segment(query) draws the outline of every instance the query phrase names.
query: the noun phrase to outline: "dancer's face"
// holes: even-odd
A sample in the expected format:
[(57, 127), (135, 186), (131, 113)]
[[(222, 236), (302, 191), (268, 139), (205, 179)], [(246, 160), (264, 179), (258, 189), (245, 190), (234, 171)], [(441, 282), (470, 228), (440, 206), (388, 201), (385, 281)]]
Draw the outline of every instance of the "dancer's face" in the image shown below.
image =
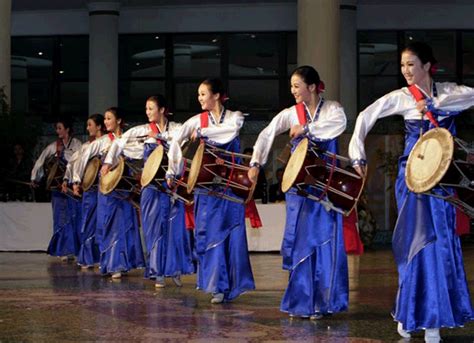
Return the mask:
[(219, 100), (220, 94), (218, 93), (215, 94), (211, 92), (208, 85), (204, 84), (201, 84), (198, 89), (198, 100), (201, 105), (202, 110), (211, 110), (215, 108), (216, 104)]
[(87, 122), (87, 126), (86, 128), (88, 132), (90, 137), (96, 137), (101, 128), (101, 127), (96, 124), (93, 119), (88, 119)]
[(164, 114), (165, 108), (163, 107), (159, 107), (155, 101), (148, 100), (146, 103), (146, 114), (148, 118), (149, 122), (159, 122), (161, 118)]
[(406, 80), (408, 85), (419, 84), (426, 80), (426, 78), (430, 78), (429, 70), (432, 64), (430, 63), (423, 64), (417, 55), (412, 52), (408, 50), (402, 53), (401, 60), (401, 71)]
[(106, 111), (104, 115), (104, 122), (107, 131), (112, 132), (116, 131), (116, 130), (119, 126), (121, 122), (121, 119), (117, 119), (113, 113), (109, 111)]
[(305, 83), (301, 76), (297, 74), (293, 74), (291, 77), (291, 92), (295, 99), (296, 103), (307, 102), (311, 101), (311, 95), (315, 88), (315, 85), (309, 85)]
[(67, 137), (69, 133), (69, 128), (66, 129), (64, 126), (64, 124), (60, 122), (59, 122), (57, 123), (56, 124), (56, 132), (58, 136), (58, 138), (62, 139)]

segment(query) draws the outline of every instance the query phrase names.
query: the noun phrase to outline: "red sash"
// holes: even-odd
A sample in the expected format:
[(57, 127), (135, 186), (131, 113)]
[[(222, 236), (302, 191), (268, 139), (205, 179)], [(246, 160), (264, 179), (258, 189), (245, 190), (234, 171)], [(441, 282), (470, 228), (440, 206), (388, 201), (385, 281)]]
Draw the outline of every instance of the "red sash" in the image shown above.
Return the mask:
[(201, 128), (206, 128), (208, 127), (209, 119), (208, 113), (207, 111), (200, 113), (200, 118)]
[(56, 157), (59, 158), (63, 149), (64, 149), (64, 145), (61, 139), (58, 139), (56, 142)]
[(246, 204), (245, 209), (245, 217), (249, 219), (252, 228), (258, 228), (263, 226), (262, 222), (259, 215), (254, 199), (252, 199)]
[[(422, 100), (425, 99), (425, 96), (416, 85), (412, 84), (414, 85), (409, 86), (408, 88), (410, 92), (413, 96), (417, 102)], [(432, 124), (436, 127), (439, 127), (439, 125), (435, 118), (434, 117), (431, 111), (429, 111), (425, 113), (428, 118)]]
[(300, 125), (304, 126), (307, 122), (306, 115), (305, 107), (303, 102), (296, 104), (295, 106), (297, 113), (298, 118)]
[(149, 123), (151, 130), (154, 132), (152, 133), (159, 134), (160, 132), (158, 128), (158, 127), (155, 122), (150, 122), (150, 125)]
[(109, 138), (112, 142), (115, 138), (115, 137), (113, 133), (109, 132), (108, 135)]
[(194, 212), (194, 205), (190, 204), (186, 204), (185, 207), (185, 223), (186, 229), (191, 230), (193, 230), (195, 227)]
[[(161, 133), (158, 127), (155, 122), (152, 122), (149, 124), (151, 129), (155, 135), (157, 135)], [(162, 144), (162, 140), (161, 139), (157, 139), (158, 144)]]

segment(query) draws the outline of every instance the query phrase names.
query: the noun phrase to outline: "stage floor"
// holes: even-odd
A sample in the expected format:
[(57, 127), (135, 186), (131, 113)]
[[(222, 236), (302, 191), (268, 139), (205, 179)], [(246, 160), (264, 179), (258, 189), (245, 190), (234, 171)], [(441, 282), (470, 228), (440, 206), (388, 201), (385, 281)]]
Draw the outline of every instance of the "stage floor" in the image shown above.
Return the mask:
[[(63, 263), (58, 259), (39, 253), (0, 253), (0, 342), (125, 341), (225, 342), (381, 342), (400, 341), (390, 314), (396, 290), (397, 277), (391, 250), (369, 251), (360, 257), (349, 256), (350, 280), (350, 308), (348, 312), (315, 321), (304, 319), (290, 319), (286, 314), (279, 311), (279, 305), (287, 280), (287, 273), (281, 270), (281, 260), (278, 254), (255, 253), (251, 255), (257, 290), (243, 295), (232, 303), (217, 305), (209, 304), (210, 296), (194, 289), (195, 275), (183, 277), (184, 286), (178, 289), (167, 279), (167, 288), (155, 290), (153, 282), (142, 278), (142, 271), (134, 270), (119, 282), (100, 276), (97, 270), (83, 272), (72, 263)], [(459, 329), (442, 329), (441, 334), (445, 342), (474, 342), (474, 321)], [(464, 248), (464, 255), (471, 292), (474, 293), (474, 244)], [(422, 333), (417, 333), (410, 342), (423, 342)]]

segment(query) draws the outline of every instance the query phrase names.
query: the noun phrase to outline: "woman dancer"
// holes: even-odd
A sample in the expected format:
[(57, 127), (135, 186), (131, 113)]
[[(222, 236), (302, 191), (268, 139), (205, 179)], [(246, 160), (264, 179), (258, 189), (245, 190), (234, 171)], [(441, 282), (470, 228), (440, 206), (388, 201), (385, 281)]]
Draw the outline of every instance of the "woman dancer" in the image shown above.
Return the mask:
[[(283, 258), (283, 268), (290, 272), (289, 282), (281, 303), (281, 311), (286, 312), (291, 316), (314, 319), (320, 318), (324, 315), (346, 310), (348, 305), (348, 274), (347, 259), (344, 247), (342, 224), (342, 215), (332, 210), (328, 210), (320, 203), (297, 194), (296, 189), (292, 188), (286, 195), (286, 226), (281, 251)], [(255, 183), (260, 167), (266, 163), (274, 137), (290, 129), (291, 142), (294, 150), (303, 137), (307, 137), (312, 145), (332, 153), (337, 153), (337, 138), (346, 128), (346, 117), (342, 107), (339, 103), (322, 98), (320, 94), (324, 87), (316, 70), (310, 66), (303, 66), (296, 69), (291, 75), (291, 91), (297, 104), (280, 112), (260, 134), (255, 144), (248, 177)], [(313, 189), (307, 188), (308, 192), (318, 195)]]
[[(74, 217), (68, 215), (72, 200), (65, 195), (61, 193), (61, 189), (55, 189), (51, 191), (51, 198), (53, 213), (53, 235), (48, 246), (47, 253), (53, 256), (61, 257), (62, 260), (66, 260), (77, 254), (79, 248), (79, 244), (74, 224)], [(39, 181), (44, 175), (44, 164), (51, 158), (56, 158), (58, 162), (65, 166), (75, 152), (81, 148), (81, 142), (76, 138), (72, 137), (72, 125), (67, 119), (60, 119), (55, 123), (56, 132), (58, 139), (54, 142), (48, 145), (42, 152), (36, 161), (31, 173), (31, 181), (32, 187), (37, 187)]]
[[(97, 228), (96, 237), (99, 241), (100, 259), (99, 263), (102, 275), (111, 275), (113, 279), (117, 279), (121, 278), (123, 273), (135, 268), (145, 267), (145, 265), (138, 223), (138, 219), (136, 211), (130, 202), (125, 199), (127, 194), (121, 194), (117, 191), (113, 191), (109, 195), (104, 195), (98, 192), (97, 209)], [(75, 182), (81, 182), (86, 165), (91, 158), (97, 156), (104, 158), (112, 143), (115, 139), (120, 137), (122, 133), (123, 117), (120, 112), (115, 106), (105, 110), (104, 121), (108, 134), (92, 142), (82, 155), (77, 169)], [(102, 172), (106, 173), (111, 166), (107, 165), (106, 166)]]
[[(255, 288), (247, 247), (245, 220), (245, 209), (243, 204), (224, 199), (218, 195), (224, 193), (231, 196), (235, 196), (229, 188), (214, 186), (212, 192), (201, 189), (195, 189), (195, 248), (198, 258), (198, 267), (197, 288), (212, 294), (211, 303), (217, 304), (234, 299), (244, 292)], [(240, 141), (238, 135), (244, 120), (243, 114), (225, 109), (223, 105), (225, 94), (222, 82), (218, 79), (207, 79), (201, 83), (198, 89), (198, 99), (204, 112), (192, 117), (185, 122), (177, 135), (173, 137), (168, 154), (169, 158), (168, 184), (173, 185), (173, 179), (182, 173), (182, 157), (181, 144), (186, 138), (196, 139), (200, 138), (207, 144), (224, 149), (231, 152), (240, 152)]]
[[(416, 42), (407, 46), (403, 51), (401, 57), (401, 71), (407, 82), (408, 86), (387, 94), (372, 104), (359, 114), (349, 148), (349, 154), (355, 167), (361, 175), (365, 174), (366, 156), (364, 146), (365, 137), (378, 119), (396, 114), (403, 115), (406, 131), (404, 152), (399, 161), (399, 170), (395, 188), (398, 211), (398, 218), (393, 236), (392, 246), (399, 273), (399, 286), (393, 315), (398, 324), (398, 333), (407, 339), (412, 331), (425, 330), (425, 341), (436, 342), (440, 341), (439, 327), (459, 327), (474, 316), (464, 270), (462, 254), (459, 238), (455, 234), (455, 210), (453, 206), (442, 199), (410, 192), (407, 188), (404, 175), (408, 156), (421, 133), (438, 126), (445, 128), (455, 135), (454, 115), (474, 105), (474, 89), (452, 83), (438, 83), (433, 81), (432, 74), (436, 62), (431, 47), (424, 43)], [(436, 186), (434, 192), (441, 196), (448, 194)], [(423, 97), (417, 100), (416, 93)]]
[[(190, 238), (185, 226), (185, 206), (183, 202), (175, 200), (166, 193), (167, 186), (165, 181), (160, 187), (152, 183), (142, 189), (140, 203), (142, 223), (147, 250), (147, 266), (145, 276), (155, 280), (155, 287), (160, 288), (165, 287), (165, 277), (171, 277), (176, 286), (181, 287), (182, 285), (180, 278), (181, 274), (190, 274), (194, 272)], [(121, 138), (114, 141), (108, 159), (115, 160), (122, 152), (127, 156), (134, 154), (134, 159), (142, 158), (146, 161), (150, 155), (159, 145), (163, 145), (167, 151), (171, 138), (180, 130), (181, 124), (168, 121), (168, 111), (166, 101), (162, 95), (158, 94), (147, 98), (145, 109), (149, 123), (131, 128), (124, 133)], [(139, 142), (141, 150), (137, 149), (137, 142)]]

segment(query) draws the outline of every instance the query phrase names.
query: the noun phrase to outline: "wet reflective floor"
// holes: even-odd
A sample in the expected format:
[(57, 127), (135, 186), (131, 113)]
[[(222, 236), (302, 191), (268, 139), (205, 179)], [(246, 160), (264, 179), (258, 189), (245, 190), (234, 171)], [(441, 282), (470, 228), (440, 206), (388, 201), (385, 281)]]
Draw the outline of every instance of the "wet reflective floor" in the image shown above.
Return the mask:
[[(82, 271), (72, 262), (66, 263), (42, 253), (0, 253), (0, 342), (57, 342), (76, 341), (149, 342), (163, 341), (196, 342), (382, 342), (403, 342), (396, 332), (396, 326), (390, 315), (396, 291), (397, 277), (392, 255), (390, 250), (367, 251), (362, 257), (349, 256), (350, 284), (350, 311), (314, 321), (303, 319), (290, 319), (287, 314), (279, 312), (279, 305), (287, 280), (287, 273), (281, 269), (281, 257), (277, 254), (252, 254), (251, 259), (258, 290), (244, 294), (232, 303), (214, 305), (210, 303), (210, 296), (194, 289), (195, 275), (183, 277), (183, 288), (176, 288), (170, 279), (164, 289), (155, 289), (154, 282), (144, 279), (142, 270), (134, 270), (117, 282), (100, 275), (97, 269)], [(441, 330), (444, 342), (474, 342), (474, 321), (463, 328)], [(471, 292), (474, 292), (474, 244), (464, 246), (464, 259)], [(423, 342), (422, 332), (415, 334), (410, 342)]]

